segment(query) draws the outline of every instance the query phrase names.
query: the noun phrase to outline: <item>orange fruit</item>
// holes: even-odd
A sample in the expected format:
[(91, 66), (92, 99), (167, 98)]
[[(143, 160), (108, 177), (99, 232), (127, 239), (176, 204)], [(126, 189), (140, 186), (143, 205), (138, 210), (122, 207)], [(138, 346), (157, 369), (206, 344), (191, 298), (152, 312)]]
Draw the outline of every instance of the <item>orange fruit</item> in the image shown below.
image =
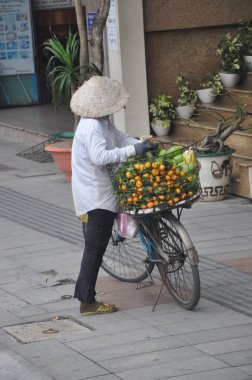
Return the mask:
[(130, 196), (127, 200), (128, 203), (133, 203), (133, 198), (131, 197)]
[(153, 208), (154, 206), (154, 202), (148, 202), (147, 205), (148, 208)]
[(138, 180), (135, 185), (137, 188), (141, 188), (143, 184), (142, 181)]
[(139, 163), (135, 163), (137, 164), (134, 164), (134, 168), (137, 170), (141, 169), (140, 168), (140, 164)]
[(142, 164), (139, 165), (139, 169), (140, 171), (144, 170), (144, 165)]
[(122, 186), (121, 184), (121, 188), (124, 192), (127, 188), (127, 187), (124, 183)]
[(152, 164), (152, 168), (155, 169), (159, 168), (159, 163), (157, 162), (153, 162)]
[(181, 189), (180, 188), (176, 188), (175, 192), (177, 193), (175, 194), (180, 194), (181, 193)]
[(146, 162), (144, 165), (146, 169), (151, 168), (151, 163), (150, 162)]
[(169, 200), (168, 202), (169, 206), (172, 206), (173, 204), (173, 200)]
[(175, 174), (174, 173), (173, 170), (170, 170), (166, 173), (171, 177)]
[(189, 191), (188, 194), (189, 197), (192, 197), (193, 196), (193, 192), (191, 191)]
[(151, 171), (152, 175), (154, 176), (158, 176), (159, 174), (159, 170), (155, 168), (154, 167)]
[(164, 164), (161, 164), (159, 167), (160, 170), (163, 171), (166, 169)]
[(126, 177), (127, 178), (132, 178), (132, 173), (128, 171), (128, 173), (127, 171), (125, 175)]

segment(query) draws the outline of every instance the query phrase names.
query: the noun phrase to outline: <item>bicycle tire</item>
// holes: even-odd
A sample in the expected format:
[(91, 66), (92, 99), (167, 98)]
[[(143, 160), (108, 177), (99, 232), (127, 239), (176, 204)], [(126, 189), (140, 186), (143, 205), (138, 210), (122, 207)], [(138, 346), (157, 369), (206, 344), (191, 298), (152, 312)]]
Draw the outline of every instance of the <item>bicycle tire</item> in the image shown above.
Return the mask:
[(152, 271), (155, 265), (156, 264), (146, 261), (148, 254), (141, 239), (138, 235), (134, 238), (130, 239), (120, 237), (116, 223), (115, 221), (113, 228), (111, 237), (107, 248), (103, 258), (102, 267), (108, 274), (117, 279), (124, 282), (137, 283), (146, 279)]
[(184, 308), (190, 310), (196, 307), (200, 298), (200, 279), (197, 261), (197, 253), (187, 232), (179, 220), (170, 212), (168, 217), (164, 216), (160, 218), (159, 225), (159, 236), (161, 244), (162, 254), (168, 256), (169, 263), (167, 269), (164, 265), (164, 259), (162, 263), (157, 261), (157, 267), (163, 280), (165, 276), (165, 285), (171, 295), (178, 304)]

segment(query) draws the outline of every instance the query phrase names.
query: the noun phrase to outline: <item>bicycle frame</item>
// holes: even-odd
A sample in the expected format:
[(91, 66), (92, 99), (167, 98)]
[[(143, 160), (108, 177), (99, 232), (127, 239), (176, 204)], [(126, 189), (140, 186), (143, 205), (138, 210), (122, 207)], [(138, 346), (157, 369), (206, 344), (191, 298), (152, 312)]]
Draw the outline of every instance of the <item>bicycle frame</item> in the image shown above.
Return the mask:
[[(194, 246), (192, 245), (191, 240), (188, 239), (188, 235), (181, 223), (177, 224), (176, 221), (180, 219), (181, 214), (182, 210), (179, 212), (178, 210), (178, 219), (173, 215), (171, 211), (166, 211), (161, 212), (157, 212), (157, 213), (136, 218), (138, 224), (140, 228), (140, 232), (143, 236), (140, 233), (140, 237), (145, 247), (148, 245), (147, 253), (151, 262), (155, 262), (162, 261), (152, 257), (154, 252), (150, 250), (150, 247), (155, 250), (158, 255), (168, 264), (169, 264), (171, 260), (169, 255), (165, 254), (163, 251), (162, 245), (160, 242), (160, 235), (159, 222), (161, 218), (165, 217), (174, 224), (180, 236), (184, 238), (182, 239), (187, 242), (187, 252), (189, 260), (192, 265), (197, 265), (199, 262), (198, 254)], [(146, 241), (144, 237), (149, 240)]]

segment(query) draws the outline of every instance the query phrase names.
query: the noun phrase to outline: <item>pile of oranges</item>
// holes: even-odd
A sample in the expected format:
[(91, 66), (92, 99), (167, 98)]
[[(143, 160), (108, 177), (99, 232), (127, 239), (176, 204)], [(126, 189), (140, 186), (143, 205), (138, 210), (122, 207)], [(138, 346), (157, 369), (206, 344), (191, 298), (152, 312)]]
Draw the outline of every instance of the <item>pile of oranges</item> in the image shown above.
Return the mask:
[(171, 160), (162, 157), (157, 159), (133, 161), (122, 166), (117, 173), (115, 179), (116, 189), (115, 193), (119, 200), (121, 209), (125, 211), (133, 211), (151, 209), (156, 207), (161, 208), (170, 208), (175, 207), (179, 202), (188, 200), (194, 196), (198, 191), (199, 186), (197, 174), (188, 172)]

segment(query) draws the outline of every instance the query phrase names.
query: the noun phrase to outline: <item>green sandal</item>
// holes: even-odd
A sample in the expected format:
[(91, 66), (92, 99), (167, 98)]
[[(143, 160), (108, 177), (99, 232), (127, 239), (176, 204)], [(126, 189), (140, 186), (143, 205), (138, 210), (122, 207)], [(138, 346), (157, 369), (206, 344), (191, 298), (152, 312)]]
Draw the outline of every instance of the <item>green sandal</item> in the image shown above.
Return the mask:
[[(118, 308), (117, 306), (113, 304), (109, 304), (102, 302), (98, 304), (96, 309), (88, 311), (85, 311), (85, 306), (83, 305), (81, 305), (80, 311), (81, 315), (86, 316), (101, 314), (103, 314), (115, 312), (119, 309)], [(87, 307), (86, 307), (87, 309), (89, 308)]]

